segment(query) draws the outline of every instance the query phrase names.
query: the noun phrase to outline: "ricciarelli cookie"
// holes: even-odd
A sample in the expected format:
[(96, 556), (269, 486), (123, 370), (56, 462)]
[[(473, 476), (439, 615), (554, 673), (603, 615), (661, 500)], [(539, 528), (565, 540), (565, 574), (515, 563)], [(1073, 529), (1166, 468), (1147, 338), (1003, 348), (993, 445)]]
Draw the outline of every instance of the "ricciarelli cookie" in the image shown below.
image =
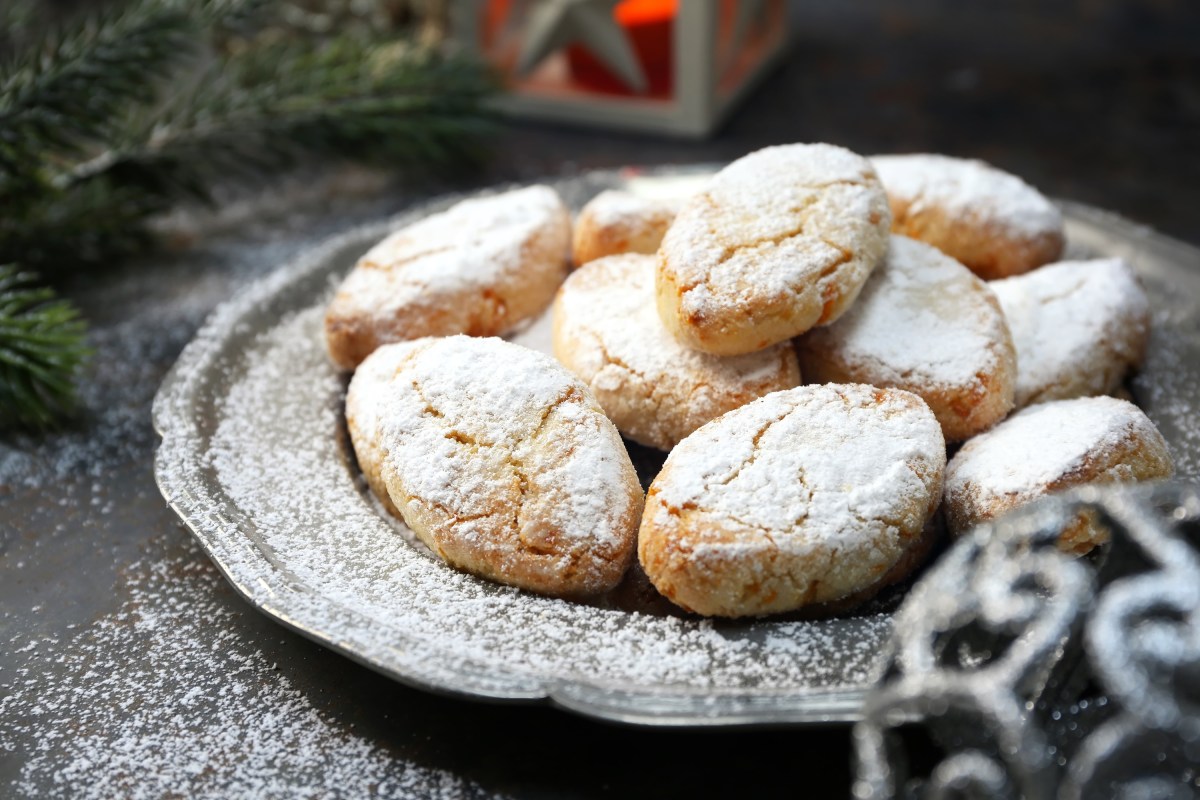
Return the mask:
[(665, 450), (707, 422), (766, 393), (795, 386), (801, 381), (794, 351), (787, 343), (742, 356), (720, 357), (693, 351), (678, 343), (665, 329), (656, 312), (654, 292), (655, 258), (647, 255), (626, 254), (602, 258), (588, 263), (572, 274), (561, 288), (554, 304), (553, 344), (556, 358), (588, 385), (606, 413), (624, 435), (640, 443)]
[[(971, 440), (958, 451), (947, 467), (944, 506), (948, 527), (957, 536), (977, 524), (1048, 494), (1091, 483), (1131, 482), (1169, 478), (1174, 470), (1164, 439), (1146, 415), (1131, 403), (1106, 396), (1049, 402), (1022, 410), (990, 431)], [(1102, 530), (1084, 516), (1062, 533), (1060, 548), (1082, 554), (1101, 542)]]
[(1150, 333), (1150, 304), (1131, 267), (1120, 258), (1055, 263), (1027, 274), (990, 283), (1006, 315), (1018, 353), (1016, 400), (1018, 407), (1058, 399), (1107, 394), (1116, 391), (1127, 373), (1142, 363)]
[(906, 555), (926, 544), (923, 532), (939, 503), (946, 451), (939, 424), (922, 400), (909, 392), (858, 385), (823, 385), (772, 393), (717, 419), (683, 440), (671, 453), (649, 491), (639, 534), (639, 560), (656, 589), (677, 605), (700, 614), (736, 617), (777, 613), (856, 596), (863, 599), (888, 580), (897, 580), (896, 565), (916, 566)]
[(853, 303), (868, 275), (885, 254), (890, 217), (885, 193), (869, 161), (847, 150), (827, 144), (800, 144), (766, 148), (739, 159), (718, 172), (703, 191), (687, 201), (668, 231), (659, 250), (656, 288), (659, 313), (668, 330), (685, 346), (713, 354), (734, 355), (759, 350), (835, 320)]
[(810, 332), (796, 342), (803, 373), (810, 382), (861, 383), (905, 389), (922, 397), (938, 419), (947, 441), (962, 441), (994, 425), (1012, 409), (1018, 366), (1012, 339), (997, 300), (986, 284), (963, 266), (932, 247), (902, 236), (893, 236), (887, 257), (871, 276), (855, 304), (836, 323)]
[(595, 197), (584, 206), (575, 220), (573, 234), (573, 260), (576, 267), (605, 256), (627, 253), (654, 254), (683, 201), (647, 197), (619, 190), (606, 190)]
[(585, 387), (548, 356), (498, 339), (459, 336), (407, 342), (380, 347), (360, 366), (350, 384), (346, 402), (347, 421), (353, 447), (372, 491), (432, 550), (451, 565), (503, 583), (550, 595), (579, 596), (608, 591), (620, 581), (632, 558), (643, 497), (637, 477), (617, 431)]
[(892, 231), (932, 244), (986, 279), (1002, 278), (1022, 273), (1060, 258), (1065, 243), (1061, 213), (1045, 196), (1019, 178), (980, 161), (925, 154), (872, 157), (872, 161), (886, 189), (893, 214)]
[(547, 308), (567, 272), (571, 217), (556, 193), (547, 186), (534, 186), (481, 198), (467, 200), (391, 234), (364, 255), (342, 283), (327, 310), (325, 325), (330, 356), (341, 369), (352, 369), (381, 344), (429, 336), (444, 336), (462, 333), (477, 336), (501, 335)]

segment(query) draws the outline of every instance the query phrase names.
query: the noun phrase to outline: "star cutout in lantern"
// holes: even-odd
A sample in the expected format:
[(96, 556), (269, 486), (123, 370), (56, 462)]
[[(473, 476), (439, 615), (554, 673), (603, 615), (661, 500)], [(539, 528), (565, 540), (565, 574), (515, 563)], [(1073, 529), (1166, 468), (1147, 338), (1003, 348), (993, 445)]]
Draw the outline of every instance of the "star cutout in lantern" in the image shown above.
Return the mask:
[(616, 22), (612, 11), (620, 0), (541, 0), (531, 12), (517, 64), (519, 74), (526, 75), (550, 54), (572, 43), (581, 44), (629, 88), (638, 93), (645, 93), (648, 83), (642, 67), (625, 32)]

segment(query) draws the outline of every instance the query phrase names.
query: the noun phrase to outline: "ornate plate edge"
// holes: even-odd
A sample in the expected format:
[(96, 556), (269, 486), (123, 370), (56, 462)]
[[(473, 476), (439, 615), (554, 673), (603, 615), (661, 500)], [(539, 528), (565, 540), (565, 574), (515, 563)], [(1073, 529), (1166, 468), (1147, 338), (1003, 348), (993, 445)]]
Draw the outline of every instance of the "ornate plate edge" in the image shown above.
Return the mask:
[[(265, 574), (241, 577), (220, 538), (211, 531), (242, 533), (235, 522), (211, 510), (221, 506), (220, 497), (196, 498), (177, 476), (201, 463), (204, 456), (193, 447), (199, 440), (199, 377), (213, 360), (231, 325), (261, 302), (322, 268), (334, 254), (377, 228), (379, 234), (466, 197), (509, 188), (504, 186), (449, 196), (415, 206), (387, 220), (334, 236), (260, 280), (214, 310), (163, 380), (152, 406), (153, 423), (162, 440), (155, 459), (155, 476), (160, 492), (225, 578), (247, 602), (282, 625), (369, 668), (411, 687), (455, 697), (506, 703), (547, 703), (584, 716), (633, 725), (666, 727), (775, 726), (840, 724), (860, 721), (867, 689), (797, 692), (714, 693), (694, 690), (671, 692), (641, 692), (580, 681), (538, 680), (500, 672), (489, 664), (487, 677), (440, 671), (404, 658), (403, 649), (394, 647), (387, 658), (371, 658), (329, 632), (311, 628), (289, 612), (288, 596), (300, 591), (275, 566), (265, 563)], [(1190, 257), (1200, 262), (1200, 250), (1106, 211), (1071, 201), (1058, 201), (1065, 216), (1118, 233), (1121, 237), (1168, 251), (1168, 260), (1186, 262)], [(629, 171), (599, 171), (580, 176), (602, 185), (617, 185)], [(640, 174), (696, 174), (712, 167), (698, 165), (640, 170)], [(281, 580), (273, 584), (263, 579), (273, 574)]]

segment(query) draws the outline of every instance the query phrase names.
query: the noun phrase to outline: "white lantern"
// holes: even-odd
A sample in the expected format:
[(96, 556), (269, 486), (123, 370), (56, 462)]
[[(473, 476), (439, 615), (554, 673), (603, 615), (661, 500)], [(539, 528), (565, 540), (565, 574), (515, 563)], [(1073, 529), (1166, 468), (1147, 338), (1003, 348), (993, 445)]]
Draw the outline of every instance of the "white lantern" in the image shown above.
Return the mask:
[(451, 34), (458, 43), (479, 54), (499, 71), (507, 90), (496, 102), (500, 109), (518, 116), (694, 137), (709, 134), (784, 51), (788, 38), (787, 11), (784, 0), (457, 0), (452, 3)]

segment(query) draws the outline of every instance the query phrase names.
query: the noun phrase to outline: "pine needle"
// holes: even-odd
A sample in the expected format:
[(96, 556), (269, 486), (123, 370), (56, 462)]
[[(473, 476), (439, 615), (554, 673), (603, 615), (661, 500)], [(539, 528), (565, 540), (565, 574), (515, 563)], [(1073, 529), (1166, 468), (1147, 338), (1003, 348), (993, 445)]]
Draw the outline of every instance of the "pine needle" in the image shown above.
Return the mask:
[(56, 297), (51, 289), (38, 286), (35, 274), (20, 271), (15, 265), (0, 266), (0, 429), (15, 427), (49, 428), (75, 409), (76, 398), (74, 387), (75, 373), (90, 352), (85, 344), (86, 326), (75, 307), (67, 301)]
[(456, 57), (444, 57), (396, 43), (383, 44), (344, 36), (325, 41), (286, 41), (257, 44), (215, 64), (190, 92), (177, 97), (144, 125), (138, 133), (109, 153), (102, 170), (110, 179), (154, 193), (204, 199), (215, 174), (228, 181), (295, 164), (306, 152), (384, 161), (393, 165), (451, 166), (457, 162), (476, 163), (481, 144), (494, 129), (490, 116), (482, 108), (482, 100), (496, 89), (491, 76), (475, 62)]
[(166, 210), (167, 206), (163, 200), (131, 187), (114, 186), (101, 179), (64, 191), (50, 190), (30, 192), (7, 203), (10, 213), (0, 214), (0, 264), (15, 262), (40, 273), (47, 278), (55, 278), (80, 268), (103, 268), (145, 251), (153, 244), (153, 238), (145, 224), (150, 215)]
[(193, 18), (183, 10), (149, 0), (106, 14), (88, 16), (73, 30), (52, 32), (6, 68), (0, 86), (0, 170), (19, 175), (31, 166), (26, 156), (32, 151), (42, 155), (79, 153), (86, 143), (110, 136), (127, 102), (145, 100), (152, 95), (147, 78), (159, 75), (195, 50)]
[[(213, 184), (245, 179), (298, 162), (307, 153), (378, 160), (408, 167), (449, 169), (476, 160), (493, 124), (481, 101), (496, 88), (487, 70), (466, 58), (441, 56), (403, 41), (373, 41), (355, 33), (296, 39), (264, 26), (273, 0), (126, 0), (107, 13), (79, 15), (67, 28), (46, 28), (17, 57), (0, 57), (0, 266), (0, 298), (0, 427), (48, 427), (74, 407), (73, 376), (87, 356), (84, 324), (74, 307), (11, 263), (54, 277), (79, 266), (106, 267), (151, 245), (148, 221), (180, 198), (208, 199)], [(0, 10), (0, 22), (36, 16), (37, 4), (21, 0)], [(12, 25), (0, 39), (14, 37)]]

